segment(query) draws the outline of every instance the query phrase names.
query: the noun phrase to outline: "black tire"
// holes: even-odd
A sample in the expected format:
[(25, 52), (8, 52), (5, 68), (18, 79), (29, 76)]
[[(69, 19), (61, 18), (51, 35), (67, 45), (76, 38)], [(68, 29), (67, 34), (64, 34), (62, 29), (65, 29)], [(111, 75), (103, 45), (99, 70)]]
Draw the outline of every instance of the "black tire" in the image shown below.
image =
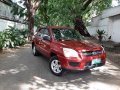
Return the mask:
[[(60, 61), (58, 60), (57, 56), (53, 56), (50, 58), (49, 66), (50, 70), (52, 73), (57, 76), (62, 76), (65, 71), (66, 70), (61, 67)], [(54, 67), (53, 62), (55, 64), (55, 61), (57, 64)], [(55, 71), (54, 69), (56, 69)], [(53, 68), (55, 68), (53, 69)], [(57, 62), (58, 62), (58, 63)], [(59, 69), (58, 69), (59, 68)]]
[(90, 72), (92, 70), (88, 69), (83, 70), (86, 72)]
[(32, 52), (34, 56), (38, 56), (39, 54), (39, 53), (36, 48), (34, 44), (32, 47)]

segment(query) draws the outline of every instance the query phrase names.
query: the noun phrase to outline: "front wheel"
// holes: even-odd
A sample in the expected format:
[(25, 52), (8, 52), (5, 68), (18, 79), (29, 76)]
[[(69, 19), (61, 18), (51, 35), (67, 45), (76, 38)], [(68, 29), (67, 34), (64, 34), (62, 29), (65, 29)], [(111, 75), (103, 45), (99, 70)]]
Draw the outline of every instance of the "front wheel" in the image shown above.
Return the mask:
[(51, 57), (49, 65), (50, 69), (53, 74), (57, 76), (61, 76), (65, 71), (61, 66), (60, 62), (56, 56), (52, 56), (54, 57)]
[(36, 49), (36, 48), (34, 44), (32, 47), (32, 52), (34, 56), (38, 56), (39, 54), (37, 50)]

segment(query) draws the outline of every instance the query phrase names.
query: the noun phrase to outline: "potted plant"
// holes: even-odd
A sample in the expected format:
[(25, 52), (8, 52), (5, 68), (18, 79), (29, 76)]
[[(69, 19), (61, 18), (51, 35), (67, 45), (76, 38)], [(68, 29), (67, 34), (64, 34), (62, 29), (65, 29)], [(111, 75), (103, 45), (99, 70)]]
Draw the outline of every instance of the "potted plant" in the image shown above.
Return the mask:
[(103, 36), (105, 35), (105, 31), (104, 30), (100, 30), (98, 29), (97, 31), (99, 42), (102, 42)]

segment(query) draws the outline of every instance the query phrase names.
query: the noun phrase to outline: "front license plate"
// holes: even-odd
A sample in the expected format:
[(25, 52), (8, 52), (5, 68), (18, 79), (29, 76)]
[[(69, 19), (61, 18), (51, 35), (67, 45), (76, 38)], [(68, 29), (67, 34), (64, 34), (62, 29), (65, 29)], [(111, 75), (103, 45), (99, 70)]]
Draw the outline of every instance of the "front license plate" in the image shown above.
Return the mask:
[(97, 64), (101, 63), (101, 59), (99, 58), (97, 59), (92, 60), (92, 66), (93, 64)]

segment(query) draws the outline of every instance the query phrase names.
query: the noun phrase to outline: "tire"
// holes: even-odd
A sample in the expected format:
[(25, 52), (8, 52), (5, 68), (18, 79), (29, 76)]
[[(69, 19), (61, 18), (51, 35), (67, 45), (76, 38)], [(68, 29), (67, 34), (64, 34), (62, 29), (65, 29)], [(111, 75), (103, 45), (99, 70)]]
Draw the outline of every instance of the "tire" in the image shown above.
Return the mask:
[(92, 71), (89, 69), (85, 69), (87, 70), (83, 70), (86, 72)]
[(34, 56), (38, 56), (39, 54), (39, 53), (36, 49), (35, 45), (33, 45), (32, 48), (32, 52)]
[(66, 70), (62, 68), (60, 62), (57, 57), (58, 56), (54, 56), (50, 58), (50, 61), (49, 66), (50, 70), (54, 75), (58, 76), (62, 76), (62, 75), (65, 71)]

